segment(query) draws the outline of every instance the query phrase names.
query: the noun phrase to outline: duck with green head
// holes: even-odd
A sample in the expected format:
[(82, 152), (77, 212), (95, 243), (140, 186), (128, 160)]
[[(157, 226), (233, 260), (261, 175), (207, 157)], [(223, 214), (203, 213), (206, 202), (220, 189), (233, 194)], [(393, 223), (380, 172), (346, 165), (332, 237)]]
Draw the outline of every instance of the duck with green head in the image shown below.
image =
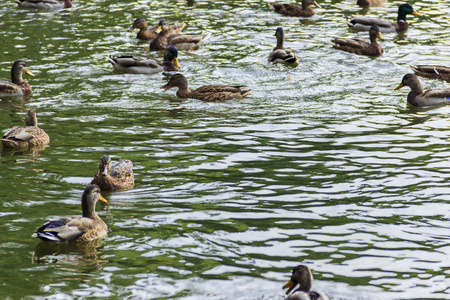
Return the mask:
[(298, 66), (299, 62), (298, 59), (293, 51), (284, 48), (285, 35), (284, 30), (282, 27), (278, 27), (275, 32), (274, 37), (275, 35), (277, 40), (277, 44), (276, 46), (270, 54), (268, 58), (268, 61), (274, 63), (274, 64), (279, 63), (295, 67)]
[(355, 30), (360, 31), (369, 31), (372, 25), (376, 25), (380, 28), (380, 32), (384, 33), (395, 32), (402, 32), (408, 30), (409, 26), (408, 22), (406, 21), (406, 17), (409, 13), (417, 16), (421, 16), (408, 2), (399, 6), (398, 13), (397, 22), (393, 22), (388, 20), (376, 18), (367, 18), (363, 17), (359, 18), (352, 18), (352, 20), (347, 23), (349, 27)]

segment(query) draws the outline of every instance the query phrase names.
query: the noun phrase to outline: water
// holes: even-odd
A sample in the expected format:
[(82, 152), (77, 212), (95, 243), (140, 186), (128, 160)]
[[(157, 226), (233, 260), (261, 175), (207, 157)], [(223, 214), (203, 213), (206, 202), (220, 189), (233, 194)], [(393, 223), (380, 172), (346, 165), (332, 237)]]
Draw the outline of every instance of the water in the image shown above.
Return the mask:
[[(36, 109), (40, 125), (52, 138), (46, 150), (21, 153), (1, 152), (0, 169), (0, 297), (13, 299), (34, 298), (71, 299), (81, 297), (148, 299), (285, 299), (281, 287), (288, 279), (292, 268), (302, 262), (314, 270), (314, 288), (332, 295), (334, 299), (448, 299), (450, 281), (449, 212), (449, 107), (411, 108), (406, 105), (407, 88), (393, 91), (411, 64), (449, 64), (449, 8), (446, 1), (410, 1), (423, 17), (408, 16), (411, 26), (406, 34), (384, 34), (384, 56), (374, 59), (341, 52), (331, 47), (331, 36), (369, 38), (367, 33), (352, 33), (343, 22), (351, 15), (367, 14), (395, 20), (399, 1), (391, 1), (385, 6), (364, 11), (351, 1), (321, 0), (317, 15), (309, 19), (290, 18), (273, 13), (263, 1), (198, 1), (193, 6), (183, 1), (75, 1), (77, 9), (42, 13), (19, 9), (13, 1), (0, 3), (0, 77), (8, 77), (12, 61), (25, 58), (36, 77), (26, 77), (35, 91), (30, 99), (1, 99), (0, 104), (0, 130), (22, 123), (27, 109)], [(173, 89), (164, 94), (160, 88), (169, 78), (163, 75), (129, 75), (115, 73), (104, 57), (111, 54), (140, 54), (162, 57), (127, 31), (136, 17), (144, 17), (153, 25), (162, 18), (186, 21), (185, 32), (212, 32), (210, 40), (199, 50), (179, 53), (182, 70), (193, 87), (212, 83), (245, 84), (255, 90), (247, 98), (233, 102), (207, 103), (192, 99), (178, 99)], [(93, 176), (103, 155), (133, 160), (137, 186), (132, 190), (102, 194), (110, 201), (108, 205), (99, 204), (96, 208), (111, 230), (107, 238), (88, 245), (48, 245), (30, 237), (35, 228), (53, 216), (80, 215), (80, 195)], [(286, 28), (286, 46), (294, 50), (301, 60), (298, 68), (277, 68), (265, 62), (275, 44), (274, 31), (279, 26)], [(445, 82), (421, 79), (425, 89), (449, 86)]]

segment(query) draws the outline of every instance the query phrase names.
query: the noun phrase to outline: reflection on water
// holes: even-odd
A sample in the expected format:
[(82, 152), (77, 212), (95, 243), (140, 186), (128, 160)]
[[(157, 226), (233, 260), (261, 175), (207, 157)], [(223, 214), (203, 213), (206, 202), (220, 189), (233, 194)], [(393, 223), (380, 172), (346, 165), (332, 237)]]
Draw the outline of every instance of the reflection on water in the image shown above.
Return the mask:
[[(390, 1), (385, 5), (364, 10), (352, 1), (323, 1), (314, 18), (293, 18), (276, 14), (262, 1), (190, 1), (86, 2), (79, 0), (76, 9), (56, 12), (29, 12), (10, 2), (1, 3), (0, 78), (8, 78), (12, 61), (25, 58), (36, 76), (28, 79), (35, 93), (28, 99), (0, 99), (0, 127), (2, 131), (17, 124), (17, 116), (31, 108), (38, 112), (40, 125), (51, 136), (51, 144), (43, 151), (10, 153), (2, 151), (0, 161), (0, 267), (7, 271), (0, 275), (0, 296), (13, 299), (51, 297), (55, 298), (212, 299), (285, 299), (282, 289), (293, 267), (303, 262), (314, 272), (314, 288), (332, 295), (334, 299), (446, 299), (450, 282), (448, 273), (449, 176), (450, 107), (415, 108), (406, 106), (407, 90), (393, 91), (406, 73), (412, 72), (408, 65), (433, 64), (450, 65), (448, 42), (450, 21), (444, 0), (411, 3), (424, 17), (408, 18), (410, 29), (405, 33), (383, 35), (384, 56), (373, 59), (335, 50), (329, 41), (333, 37), (366, 38), (367, 33), (352, 32), (344, 22), (356, 14), (395, 20), (399, 1)], [(165, 74), (127, 75), (114, 73), (104, 57), (114, 53), (145, 55), (161, 58), (161, 53), (152, 51), (127, 30), (136, 17), (145, 17), (151, 25), (166, 17), (170, 22), (185, 20), (187, 32), (211, 32), (210, 41), (194, 52), (178, 52), (182, 70), (193, 88), (209, 83), (244, 84), (255, 90), (243, 101), (207, 103), (192, 99), (181, 99), (160, 89), (168, 80)], [(80, 195), (98, 169), (98, 158), (106, 154), (134, 161), (135, 189), (103, 194), (109, 205), (97, 205), (97, 211), (110, 230), (108, 237), (94, 245), (45, 244), (29, 237), (38, 225), (54, 216), (80, 215)], [(273, 32), (281, 25), (288, 33), (286, 42), (300, 59), (298, 68), (276, 67), (266, 62), (274, 42)], [(420, 78), (426, 88), (442, 88), (446, 83)]]

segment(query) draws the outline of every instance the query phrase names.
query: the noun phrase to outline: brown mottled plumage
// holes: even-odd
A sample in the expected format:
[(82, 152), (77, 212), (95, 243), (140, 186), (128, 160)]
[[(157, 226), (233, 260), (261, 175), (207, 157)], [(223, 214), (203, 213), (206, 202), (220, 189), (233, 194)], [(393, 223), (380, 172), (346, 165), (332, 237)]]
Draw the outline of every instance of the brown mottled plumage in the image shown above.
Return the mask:
[(312, 5), (318, 8), (322, 8), (313, 0), (302, 0), (302, 4), (300, 5), (292, 3), (272, 3), (270, 2), (268, 3), (269, 7), (273, 9), (278, 13), (289, 16), (305, 17), (309, 17), (314, 16), (316, 12), (310, 7)]
[(36, 114), (34, 110), (29, 110), (25, 119), (26, 126), (15, 126), (7, 131), (3, 134), (2, 143), (3, 147), (12, 149), (19, 148), (25, 148), (49, 144), (50, 139), (47, 133), (42, 129), (37, 126), (37, 119)]
[(382, 39), (382, 37), (378, 26), (373, 24), (369, 32), (370, 38), (370, 43), (366, 41), (359, 39), (352, 39), (336, 38), (331, 41), (334, 43), (333, 47), (347, 52), (363, 55), (374, 56), (382, 55), (384, 51), (380, 45), (377, 40), (378, 38)]
[(20, 7), (36, 9), (51, 10), (69, 8), (73, 5), (71, 0), (57, 1), (59, 0), (15, 0), (18, 4)]
[(412, 74), (407, 74), (403, 77), (402, 82), (393, 90), (397, 90), (405, 86), (411, 87), (411, 91), (408, 94), (407, 99), (408, 103), (414, 106), (430, 106), (435, 105), (450, 104), (450, 88), (442, 89), (431, 89), (424, 92), (421, 84), (419, 80), (416, 75)]
[(133, 163), (129, 160), (124, 159), (120, 159), (119, 162), (112, 162), (109, 155), (104, 155), (99, 165), (99, 170), (94, 177), (91, 184), (96, 184), (103, 190), (128, 189), (134, 187)]
[(357, 5), (364, 6), (378, 6), (382, 4), (387, 2), (387, 0), (357, 0)]
[[(136, 38), (143, 40), (152, 40), (158, 35), (154, 32), (158, 29), (158, 25), (152, 26), (149, 30), (147, 21), (143, 18), (136, 18), (130, 30), (131, 31), (132, 31), (137, 28), (140, 30), (137, 34)], [(176, 34), (180, 33), (183, 29), (185, 27), (185, 23), (183, 22), (176, 22), (167, 24), (168, 26), (168, 33), (169, 35)]]
[(298, 284), (299, 288), (286, 298), (288, 300), (330, 300), (331, 298), (327, 295), (322, 292), (315, 291), (311, 291), (312, 284), (313, 278), (312, 274), (308, 267), (303, 265), (299, 265), (293, 269), (292, 273), (291, 278), (283, 287), (283, 289), (287, 288), (286, 294), (289, 294)]
[(425, 77), (436, 79), (440, 79), (445, 81), (450, 82), (450, 67), (435, 65), (420, 65), (416, 66), (410, 66), (416, 74)]
[(13, 63), (11, 70), (11, 80), (0, 78), (0, 96), (13, 96), (28, 95), (32, 94), (32, 90), (31, 86), (27, 82), (23, 80), (23, 74), (27, 74), (31, 76), (35, 75), (29, 71), (27, 62), (22, 60), (18, 60)]
[(99, 217), (95, 211), (95, 207), (98, 200), (105, 202), (108, 202), (100, 195), (100, 188), (96, 185), (88, 185), (84, 190), (81, 201), (83, 214), (82, 217), (69, 217), (52, 219), (36, 229), (32, 236), (39, 238), (45, 241), (60, 242), (78, 242), (91, 241), (106, 236), (108, 228), (104, 221)]
[(296, 66), (298, 66), (298, 58), (296, 57), (294, 52), (288, 49), (284, 48), (285, 35), (282, 27), (278, 27), (274, 36), (276, 36), (277, 41), (277, 45), (276, 46), (270, 54), (268, 58), (268, 61), (274, 63), (281, 63), (295, 67)]
[(241, 86), (215, 85), (208, 85), (202, 86), (194, 90), (190, 91), (188, 87), (188, 82), (184, 75), (177, 73), (172, 76), (167, 84), (161, 87), (165, 91), (173, 87), (178, 87), (178, 91), (176, 93), (177, 96), (181, 98), (192, 98), (207, 101), (218, 101), (235, 99), (242, 98), (252, 91), (251, 89), (243, 90)]
[(164, 19), (159, 22), (157, 31), (158, 33), (157, 35), (150, 44), (150, 49), (157, 50), (164, 50), (170, 46), (175, 46), (179, 50), (191, 50), (196, 48), (200, 46), (206, 40), (210, 37), (210, 33), (204, 34), (171, 34), (169, 24)]

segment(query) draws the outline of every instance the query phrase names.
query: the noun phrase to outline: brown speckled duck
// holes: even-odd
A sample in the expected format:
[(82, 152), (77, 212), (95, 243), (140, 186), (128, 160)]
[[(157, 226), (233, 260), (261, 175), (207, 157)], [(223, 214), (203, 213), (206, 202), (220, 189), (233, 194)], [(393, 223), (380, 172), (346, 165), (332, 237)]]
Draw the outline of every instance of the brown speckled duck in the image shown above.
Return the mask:
[(379, 27), (373, 24), (369, 32), (370, 38), (370, 43), (366, 41), (359, 39), (352, 39), (336, 38), (331, 41), (334, 43), (333, 47), (347, 52), (363, 55), (374, 56), (382, 55), (384, 51), (380, 45), (377, 40), (378, 38), (382, 39), (382, 35), (381, 35)]
[(436, 79), (440, 79), (445, 81), (450, 82), (450, 67), (445, 66), (433, 65), (419, 65), (417, 66), (410, 66), (416, 74), (424, 77)]
[(354, 18), (346, 24), (351, 28), (358, 31), (369, 31), (372, 25), (376, 25), (380, 27), (380, 32), (384, 33), (393, 32), (401, 32), (405, 31), (410, 27), (406, 19), (407, 14), (412, 14), (417, 16), (421, 16), (418, 12), (414, 10), (411, 4), (407, 3), (399, 6), (398, 13), (397, 22), (393, 22), (388, 20), (376, 18), (365, 18), (367, 17)]
[[(131, 32), (135, 29), (139, 29), (136, 38), (143, 40), (152, 40), (158, 35), (154, 32), (158, 29), (158, 25), (152, 26), (149, 30), (147, 21), (143, 18), (136, 18), (130, 30)], [(185, 22), (173, 22), (175, 23), (171, 23), (167, 24), (168, 28), (168, 34), (170, 35), (174, 34), (178, 34), (182, 31), (185, 26)]]
[(43, 225), (37, 228), (35, 232), (32, 236), (46, 241), (55, 242), (82, 242), (95, 240), (106, 236), (108, 228), (104, 221), (99, 217), (95, 211), (95, 207), (98, 200), (105, 202), (108, 202), (100, 195), (100, 188), (96, 185), (88, 185), (83, 192), (81, 201), (83, 217), (75, 217), (75, 216), (53, 219), (50, 220)]
[(27, 74), (31, 76), (35, 75), (28, 69), (28, 65), (26, 61), (22, 60), (18, 60), (13, 63), (11, 70), (11, 80), (0, 78), (0, 96), (19, 96), (23, 95), (24, 96), (32, 94), (32, 89), (28, 82), (23, 79), (23, 74)]
[(176, 93), (177, 96), (181, 98), (192, 98), (207, 101), (218, 101), (236, 99), (242, 98), (249, 94), (252, 90), (251, 89), (243, 90), (241, 86), (215, 85), (208, 85), (202, 86), (194, 90), (189, 90), (188, 86), (188, 82), (184, 75), (177, 73), (172, 76), (167, 84), (161, 87), (165, 91), (173, 87), (178, 87), (178, 91)]
[(26, 126), (15, 126), (4, 133), (2, 140), (2, 144), (4, 148), (14, 149), (31, 147), (45, 145), (49, 143), (50, 139), (47, 133), (42, 129), (37, 126), (37, 118), (36, 114), (34, 110), (29, 110), (25, 119)]
[(99, 165), (99, 170), (94, 177), (91, 184), (95, 184), (99, 186), (102, 190), (108, 190), (127, 189), (132, 188), (134, 184), (133, 163), (129, 160), (124, 159), (120, 159), (119, 162), (112, 162), (109, 155), (104, 155)]
[(292, 272), (291, 279), (283, 287), (283, 289), (287, 288), (286, 294), (288, 294), (298, 285), (300, 287), (287, 297), (287, 300), (330, 300), (331, 298), (323, 292), (311, 291), (312, 284), (313, 278), (312, 274), (308, 267), (304, 265), (300, 265), (292, 269), (294, 270)]
[(202, 44), (210, 37), (210, 33), (204, 34), (171, 34), (169, 25), (166, 20), (162, 19), (159, 23), (156, 31), (157, 35), (150, 44), (150, 49), (155, 50), (164, 50), (171, 46), (175, 46), (179, 50), (191, 50), (197, 48)]
[(130, 56), (132, 55), (113, 57), (115, 56), (111, 56), (107, 58), (114, 68), (115, 69), (121, 72), (135, 74), (153, 74), (165, 71), (168, 72), (173, 71), (177, 71), (180, 66), (178, 60), (178, 52), (177, 47), (171, 46), (166, 49), (163, 62), (157, 59), (144, 56)]
[(73, 5), (71, 0), (57, 1), (59, 0), (14, 0), (18, 3), (19, 7), (29, 8), (33, 9), (54, 10), (68, 8), (72, 7)]
[(430, 106), (435, 105), (450, 104), (450, 88), (444, 89), (431, 89), (424, 92), (421, 84), (418, 78), (413, 74), (406, 74), (403, 78), (401, 83), (394, 89), (397, 90), (405, 86), (411, 87), (411, 91), (408, 94), (407, 99), (408, 103), (414, 106)]
[(302, 4), (300, 5), (292, 3), (274, 3), (268, 2), (269, 7), (276, 11), (278, 13), (289, 16), (306, 17), (310, 17), (316, 14), (316, 12), (311, 8), (311, 4), (312, 5), (318, 8), (321, 8), (321, 6), (317, 4), (314, 0), (302, 0)]
[(387, 0), (357, 0), (357, 5), (364, 6), (379, 6), (387, 2)]
[(277, 40), (277, 44), (276, 46), (270, 54), (268, 58), (268, 61), (274, 63), (282, 63), (286, 65), (293, 66), (293, 67), (298, 66), (298, 58), (296, 57), (294, 52), (288, 49), (284, 48), (285, 35), (284, 31), (282, 27), (278, 27), (274, 35), (275, 35)]

